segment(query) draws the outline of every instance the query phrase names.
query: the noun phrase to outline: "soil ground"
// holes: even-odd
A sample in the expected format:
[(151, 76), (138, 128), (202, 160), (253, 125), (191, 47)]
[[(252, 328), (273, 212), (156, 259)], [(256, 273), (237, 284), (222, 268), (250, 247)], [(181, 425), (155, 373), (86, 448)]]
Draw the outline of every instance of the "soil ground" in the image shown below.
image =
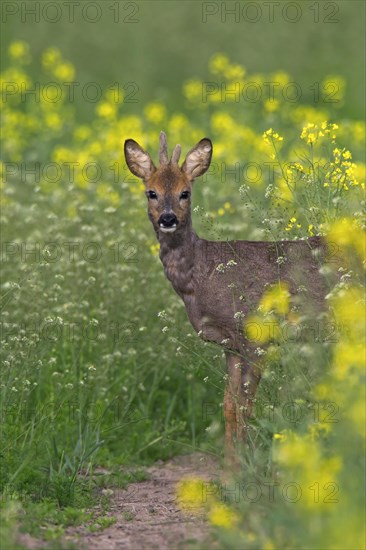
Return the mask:
[[(216, 546), (210, 538), (210, 529), (202, 514), (198, 510), (188, 511), (181, 510), (176, 496), (176, 484), (186, 477), (199, 477), (208, 481), (219, 480), (220, 472), (218, 461), (210, 456), (199, 453), (175, 457), (167, 462), (159, 461), (147, 469), (149, 480), (129, 484), (126, 489), (110, 489), (110, 506), (108, 512), (102, 511), (99, 504), (91, 510), (103, 516), (114, 516), (117, 521), (112, 525), (99, 532), (91, 532), (87, 525), (67, 528), (63, 540), (74, 543), (79, 550), (178, 550), (197, 548), (215, 548)], [(47, 548), (45, 543), (37, 544), (36, 540), (24, 535), (19, 542), (30, 548)]]

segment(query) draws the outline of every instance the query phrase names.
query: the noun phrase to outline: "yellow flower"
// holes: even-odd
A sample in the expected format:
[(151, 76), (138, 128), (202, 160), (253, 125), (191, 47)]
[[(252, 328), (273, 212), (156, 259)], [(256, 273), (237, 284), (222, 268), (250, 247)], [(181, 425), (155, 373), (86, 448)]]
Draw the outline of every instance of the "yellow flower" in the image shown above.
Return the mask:
[(287, 286), (283, 283), (278, 283), (270, 290), (265, 293), (260, 301), (260, 305), (263, 311), (267, 313), (272, 310), (276, 311), (281, 315), (285, 315), (289, 311), (290, 299), (290, 294)]
[(194, 477), (181, 480), (177, 485), (176, 489), (178, 504), (184, 509), (200, 506), (201, 508), (204, 504), (204, 481), (199, 478)]
[(26, 42), (22, 41), (15, 41), (17, 42), (12, 42), (9, 47), (9, 54), (11, 58), (17, 61), (24, 62), (29, 62), (30, 58), (29, 57), (29, 46)]
[(352, 124), (353, 135), (354, 139), (357, 143), (361, 143), (363, 144), (365, 140), (365, 131), (366, 127), (365, 122), (361, 121), (357, 121)]
[(276, 83), (283, 87), (287, 85), (290, 81), (290, 77), (289, 74), (283, 71), (279, 71), (279, 72), (274, 73), (271, 78), (271, 81)]
[(52, 70), (53, 75), (59, 80), (63, 82), (70, 82), (74, 80), (75, 74), (75, 69), (73, 65), (69, 62), (64, 62), (57, 64)]
[(219, 111), (212, 115), (211, 122), (212, 128), (214, 132), (220, 133), (224, 132), (231, 133), (235, 130), (236, 125), (234, 119), (227, 113)]
[(150, 245), (150, 250), (153, 256), (158, 256), (160, 249), (160, 245), (161, 244), (158, 243)]
[(280, 102), (276, 99), (267, 99), (264, 103), (264, 110), (270, 113), (274, 112), (278, 110), (280, 106)]
[(148, 121), (154, 124), (159, 124), (165, 119), (166, 115), (166, 110), (164, 105), (158, 102), (154, 102), (147, 105), (144, 110), (144, 113)]
[(45, 50), (42, 56), (42, 63), (45, 69), (53, 69), (56, 63), (62, 62), (61, 61), (62, 57), (61, 56), (61, 52), (56, 48), (47, 48), (49, 49)]
[(285, 229), (286, 231), (290, 231), (295, 225), (297, 228), (301, 228), (301, 224), (296, 223), (297, 221), (298, 220), (294, 217), (293, 217), (289, 220), (288, 224)]
[(117, 112), (117, 106), (118, 105), (107, 102), (102, 102), (97, 105), (96, 109), (97, 115), (103, 118), (113, 118), (116, 116)]
[(274, 141), (279, 142), (283, 141), (283, 137), (278, 134), (279, 133), (274, 132), (272, 128), (270, 128), (270, 129), (264, 132), (262, 136), (263, 139), (265, 143), (269, 145), (273, 145)]
[(229, 64), (229, 60), (226, 55), (225, 55), (221, 53), (216, 53), (211, 59), (209, 63), (209, 67), (210, 71), (214, 74), (222, 74), (228, 68)]
[(59, 114), (54, 112), (49, 112), (51, 113), (46, 113), (45, 118), (46, 125), (50, 128), (55, 129), (60, 129), (62, 126), (62, 120)]
[(74, 134), (73, 134), (76, 141), (82, 141), (80, 142), (87, 140), (91, 135), (91, 129), (87, 126), (79, 126), (74, 130)]
[(184, 83), (183, 88), (183, 93), (186, 98), (190, 101), (192, 102), (196, 102), (202, 104), (203, 90), (203, 84), (201, 81), (192, 79)]
[(349, 218), (344, 218), (334, 222), (330, 227), (328, 231), (327, 239), (330, 243), (338, 245), (345, 252), (347, 248), (354, 249), (362, 259), (364, 259), (366, 255), (366, 239), (365, 232), (357, 226), (353, 220)]
[(233, 528), (237, 524), (239, 519), (237, 514), (228, 506), (224, 504), (220, 503), (216, 503), (211, 506), (208, 514), (208, 518), (211, 524), (215, 526), (224, 528), (229, 529)]
[(230, 80), (234, 82), (237, 82), (243, 79), (245, 75), (245, 69), (241, 65), (235, 64), (237, 65), (229, 65), (225, 68), (223, 70), (224, 75), (227, 80)]
[(258, 315), (250, 315), (246, 320), (244, 324), (244, 333), (246, 338), (251, 342), (259, 343), (261, 344), (266, 343), (271, 340), (275, 340), (279, 338), (280, 334), (280, 327), (278, 322), (273, 315), (268, 315), (265, 317)]
[(179, 133), (186, 129), (189, 125), (189, 122), (185, 115), (179, 113), (176, 114), (172, 115), (169, 121), (168, 125), (168, 129), (170, 133), (175, 133), (173, 132)]

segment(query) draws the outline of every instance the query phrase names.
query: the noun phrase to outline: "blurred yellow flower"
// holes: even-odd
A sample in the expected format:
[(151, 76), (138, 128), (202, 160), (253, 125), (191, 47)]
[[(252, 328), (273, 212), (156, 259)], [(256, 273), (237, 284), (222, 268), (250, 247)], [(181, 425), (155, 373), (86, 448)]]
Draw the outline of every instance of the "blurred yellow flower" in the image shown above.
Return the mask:
[(165, 107), (162, 103), (156, 102), (147, 105), (144, 109), (144, 113), (148, 121), (154, 124), (161, 124), (166, 117), (166, 111)]
[(153, 256), (158, 256), (160, 249), (160, 245), (161, 244), (158, 243), (150, 245), (150, 250)]
[(42, 59), (42, 61), (43, 67), (49, 70), (49, 69), (53, 69), (53, 68), (56, 64), (61, 62), (62, 58), (60, 50), (56, 48), (52, 47), (47, 49), (43, 52)]
[(245, 337), (251, 342), (262, 344), (269, 342), (271, 340), (275, 340), (279, 339), (281, 332), (279, 324), (274, 315), (263, 316), (259, 315), (251, 315), (245, 320), (243, 329)]
[(203, 84), (201, 81), (192, 79), (184, 83), (183, 88), (183, 93), (186, 98), (191, 102), (196, 102), (202, 105), (203, 89)]
[(210, 508), (208, 515), (208, 518), (211, 524), (215, 526), (230, 529), (234, 528), (237, 524), (239, 520), (239, 516), (228, 506), (222, 503), (214, 503)]
[(173, 132), (179, 133), (188, 128), (189, 126), (189, 122), (185, 115), (181, 114), (182, 113), (178, 113), (172, 115), (168, 123), (168, 129), (169, 133), (175, 133)]
[(75, 69), (73, 65), (69, 62), (62, 62), (53, 67), (52, 72), (55, 77), (59, 80), (63, 82), (71, 82), (74, 80), (75, 74)]
[(103, 102), (99, 103), (96, 108), (96, 111), (99, 117), (110, 119), (111, 118), (115, 118), (115, 117), (117, 113), (117, 106), (118, 105), (107, 102)]
[(14, 60), (22, 62), (28, 62), (30, 61), (29, 50), (29, 46), (26, 42), (22, 41), (16, 41), (11, 43), (8, 50), (9, 54), (10, 57)]
[(63, 123), (62, 119), (58, 113), (54, 112), (50, 112), (45, 114), (45, 121), (46, 125), (50, 128), (56, 129), (60, 129), (62, 127)]
[(289, 311), (290, 301), (290, 294), (287, 285), (283, 283), (278, 283), (271, 289), (265, 293), (260, 301), (260, 305), (263, 311), (267, 313), (273, 310), (281, 315), (285, 315)]
[(223, 74), (225, 70), (229, 67), (229, 60), (227, 56), (221, 53), (218, 53), (213, 56), (212, 57), (209, 62), (209, 68), (212, 74)]
[(235, 122), (233, 118), (227, 112), (218, 111), (212, 115), (211, 120), (211, 125), (214, 132), (223, 132), (221, 131), (229, 132), (233, 132), (235, 128)]
[(85, 141), (91, 136), (92, 132), (90, 127), (85, 125), (77, 127), (74, 131), (74, 134), (73, 134), (76, 141), (80, 141), (81, 142)]
[(283, 71), (279, 71), (271, 75), (271, 81), (275, 83), (280, 85), (282, 87), (286, 86), (290, 81), (291, 79), (289, 74)]
[(343, 218), (333, 222), (329, 228), (327, 234), (327, 239), (329, 243), (338, 245), (344, 252), (348, 249), (355, 250), (362, 260), (366, 258), (366, 237), (365, 233), (357, 224), (353, 219), (347, 218)]
[(236, 82), (243, 80), (246, 71), (245, 70), (242, 66), (238, 64), (233, 64), (235, 65), (229, 65), (223, 69), (223, 73), (226, 79), (231, 81)]
[(204, 481), (199, 478), (194, 477), (181, 480), (177, 485), (176, 489), (178, 504), (184, 509), (195, 507), (202, 507), (204, 504)]
[(279, 109), (280, 105), (280, 102), (276, 99), (268, 99), (264, 101), (264, 107), (265, 111), (269, 113), (275, 112)]

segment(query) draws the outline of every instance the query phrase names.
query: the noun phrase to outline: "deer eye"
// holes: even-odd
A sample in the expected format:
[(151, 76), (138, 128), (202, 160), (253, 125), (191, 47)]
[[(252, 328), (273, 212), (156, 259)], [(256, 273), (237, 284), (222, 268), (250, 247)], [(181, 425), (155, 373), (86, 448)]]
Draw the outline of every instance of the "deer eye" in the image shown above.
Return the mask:
[(186, 191), (182, 192), (180, 196), (180, 200), (187, 200), (190, 196), (190, 195), (189, 191)]
[(149, 190), (148, 192), (147, 190), (147, 195), (149, 199), (157, 199), (157, 195), (155, 191), (153, 191)]

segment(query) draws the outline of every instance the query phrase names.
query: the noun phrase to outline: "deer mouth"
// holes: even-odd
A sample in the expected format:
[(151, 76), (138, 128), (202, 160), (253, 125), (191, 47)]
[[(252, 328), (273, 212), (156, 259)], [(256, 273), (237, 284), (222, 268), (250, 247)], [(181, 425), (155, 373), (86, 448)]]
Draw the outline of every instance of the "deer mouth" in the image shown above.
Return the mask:
[(160, 230), (164, 233), (171, 233), (175, 231), (177, 227), (177, 225), (176, 223), (170, 226), (165, 226), (164, 224), (160, 223), (159, 226)]

